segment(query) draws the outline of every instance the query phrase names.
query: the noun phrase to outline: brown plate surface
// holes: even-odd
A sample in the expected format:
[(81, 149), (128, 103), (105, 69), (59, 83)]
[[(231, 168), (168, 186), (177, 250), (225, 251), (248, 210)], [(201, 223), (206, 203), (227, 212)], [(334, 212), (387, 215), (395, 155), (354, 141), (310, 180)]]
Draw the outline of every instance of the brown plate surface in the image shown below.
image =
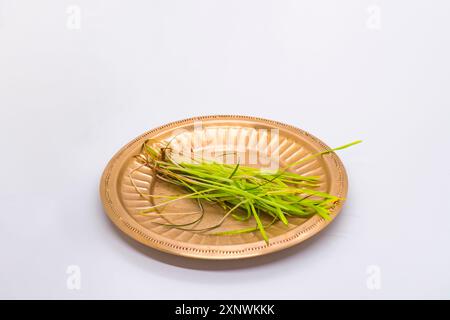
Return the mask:
[[(150, 206), (150, 202), (138, 193), (135, 186), (143, 193), (148, 193), (151, 179), (151, 170), (146, 167), (140, 167), (134, 156), (138, 154), (144, 141), (150, 139), (169, 141), (174, 149), (184, 145), (189, 141), (195, 141), (195, 151), (207, 151), (213, 147), (221, 152), (222, 156), (235, 156), (239, 151), (241, 164), (263, 167), (273, 165), (272, 158), (276, 158), (280, 166), (296, 162), (318, 152), (330, 149), (324, 143), (307, 132), (286, 124), (264, 119), (244, 116), (205, 116), (174, 122), (149, 131), (133, 140), (121, 149), (110, 161), (105, 169), (101, 179), (100, 192), (105, 211), (117, 227), (132, 238), (148, 246), (165, 252), (188, 257), (208, 259), (236, 259), (257, 256), (281, 250), (302, 242), (325, 228), (330, 223), (316, 214), (308, 219), (290, 218), (288, 227), (279, 221), (266, 230), (270, 240), (266, 245), (259, 232), (231, 235), (214, 235), (209, 232), (194, 232), (160, 225), (154, 222), (165, 222), (162, 217), (137, 215), (139, 211)], [(320, 190), (345, 198), (347, 193), (347, 176), (341, 161), (334, 152), (310, 160), (293, 167), (291, 171), (303, 175), (312, 175), (321, 177)], [(205, 217), (200, 223), (199, 228), (214, 224), (224, 215), (223, 209), (213, 204), (205, 204)], [(240, 229), (254, 225), (254, 221), (240, 222), (230, 217), (217, 231)], [(178, 202), (171, 207), (172, 212), (194, 212), (198, 209), (195, 202), (186, 199)], [(163, 182), (156, 182), (155, 194), (163, 195), (180, 194), (180, 189)], [(183, 223), (193, 219), (193, 216), (184, 215), (165, 216), (173, 223)], [(333, 219), (340, 211), (343, 203), (339, 203), (332, 212)], [(234, 161), (231, 157), (224, 161)]]

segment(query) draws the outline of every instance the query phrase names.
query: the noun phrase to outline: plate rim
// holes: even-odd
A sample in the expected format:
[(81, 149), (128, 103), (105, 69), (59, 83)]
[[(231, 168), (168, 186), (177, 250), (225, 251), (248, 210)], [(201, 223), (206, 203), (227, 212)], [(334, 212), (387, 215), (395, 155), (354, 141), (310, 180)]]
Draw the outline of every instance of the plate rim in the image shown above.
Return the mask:
[[(130, 141), (117, 151), (107, 164), (100, 179), (100, 196), (104, 210), (111, 221), (124, 233), (135, 240), (151, 248), (171, 254), (192, 258), (212, 260), (223, 260), (247, 258), (264, 255), (286, 249), (302, 242), (314, 236), (334, 221), (341, 211), (345, 201), (339, 203), (332, 212), (332, 221), (323, 220), (319, 215), (315, 215), (303, 223), (304, 228), (295, 228), (287, 232), (292, 232), (292, 236), (267, 244), (262, 240), (254, 243), (251, 247), (242, 249), (240, 245), (220, 246), (230, 249), (214, 249), (215, 245), (205, 245), (205, 249), (178, 246), (160, 239), (156, 239), (147, 233), (142, 226), (127, 214), (128, 218), (123, 216), (115, 206), (111, 194), (111, 176), (120, 156), (138, 141), (149, 135), (196, 121), (219, 120), (240, 120), (260, 122), (289, 130), (296, 134), (304, 135), (325, 149), (330, 149), (323, 141), (306, 131), (294, 126), (273, 120), (258, 117), (242, 115), (208, 115), (188, 118), (172, 122), (156, 127), (141, 134)], [(340, 192), (338, 196), (346, 198), (348, 191), (348, 177), (344, 165), (336, 153), (329, 153), (339, 173)]]

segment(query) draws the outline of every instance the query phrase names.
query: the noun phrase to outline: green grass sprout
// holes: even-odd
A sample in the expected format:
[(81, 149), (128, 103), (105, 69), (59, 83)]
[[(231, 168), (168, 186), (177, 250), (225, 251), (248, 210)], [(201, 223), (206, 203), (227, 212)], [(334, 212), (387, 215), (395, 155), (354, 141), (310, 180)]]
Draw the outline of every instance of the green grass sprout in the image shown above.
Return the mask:
[[(331, 220), (333, 210), (338, 203), (346, 200), (318, 190), (323, 182), (319, 176), (302, 176), (291, 171), (294, 167), (330, 153), (347, 148), (362, 142), (360, 140), (335, 148), (319, 152), (287, 165), (273, 172), (265, 171), (253, 167), (242, 165), (239, 161), (235, 164), (228, 164), (220, 163), (215, 160), (202, 160), (192, 159), (192, 154), (186, 161), (174, 160), (170, 146), (172, 139), (167, 141), (146, 140), (142, 146), (141, 152), (135, 157), (140, 164), (128, 174), (132, 185), (141, 197), (149, 201), (151, 205), (139, 211), (140, 215), (150, 217), (157, 216), (163, 218), (168, 223), (154, 222), (160, 225), (195, 232), (202, 232), (213, 231), (221, 226), (228, 219), (234, 219), (238, 221), (245, 221), (254, 220), (256, 226), (233, 230), (218, 231), (209, 234), (214, 235), (230, 235), (253, 232), (259, 232), (263, 240), (268, 244), (270, 240), (267, 231), (277, 221), (288, 227), (290, 217), (308, 218), (316, 214), (326, 220)], [(210, 226), (200, 228), (196, 226), (202, 221), (205, 214), (203, 207), (203, 202), (211, 202), (219, 205), (224, 209), (224, 214), (218, 222)], [(151, 169), (152, 177), (148, 193), (144, 193), (144, 188), (140, 188), (134, 181), (133, 173), (145, 166)], [(167, 206), (183, 199), (191, 199), (197, 201), (199, 211), (181, 212), (165, 211)], [(175, 195), (155, 195), (155, 186), (158, 181), (162, 181), (180, 187), (189, 193)], [(171, 222), (166, 217), (179, 215), (186, 216), (198, 214), (199, 216), (189, 222), (178, 224)], [(265, 225), (262, 218), (269, 218), (272, 222)], [(164, 199), (158, 203), (154, 202), (157, 198)]]

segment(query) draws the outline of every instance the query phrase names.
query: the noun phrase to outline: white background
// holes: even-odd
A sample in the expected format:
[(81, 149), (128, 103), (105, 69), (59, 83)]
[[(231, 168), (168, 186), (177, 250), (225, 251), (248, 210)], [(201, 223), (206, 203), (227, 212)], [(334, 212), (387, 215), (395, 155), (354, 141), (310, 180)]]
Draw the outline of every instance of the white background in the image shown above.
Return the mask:
[[(256, 298), (450, 298), (449, 124), (450, 112), (450, 1), (366, 0), (267, 1), (263, 0), (191, 1), (0, 0), (0, 171), (0, 298)], [(341, 216), (323, 233), (293, 249), (256, 259), (230, 262), (195, 261), (159, 253), (127, 239), (111, 224), (103, 212), (98, 193), (99, 178), (106, 163), (120, 147), (138, 135), (154, 127), (182, 118), (210, 114), (242, 114), (270, 118), (306, 129), (333, 147), (361, 138), (365, 143), (339, 153), (349, 173), (350, 194)], [(73, 264), (81, 268), (81, 290), (68, 290), (66, 269)], [(81, 10), (79, 30), (75, 12)]]

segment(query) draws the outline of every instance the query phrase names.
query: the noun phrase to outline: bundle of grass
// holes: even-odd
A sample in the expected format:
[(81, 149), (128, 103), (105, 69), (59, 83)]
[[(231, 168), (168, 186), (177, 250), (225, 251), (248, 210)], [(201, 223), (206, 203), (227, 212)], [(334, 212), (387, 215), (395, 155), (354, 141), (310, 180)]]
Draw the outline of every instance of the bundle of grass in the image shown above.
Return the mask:
[[(278, 220), (287, 225), (290, 217), (299, 217), (306, 218), (316, 214), (327, 220), (331, 219), (330, 212), (337, 203), (344, 200), (328, 193), (317, 191), (320, 182), (318, 176), (304, 176), (288, 171), (292, 167), (320, 156), (358, 144), (359, 140), (340, 147), (318, 153), (282, 168), (274, 172), (269, 172), (237, 163), (232, 165), (209, 160), (189, 158), (189, 161), (175, 160), (171, 153), (170, 142), (162, 142), (147, 140), (142, 147), (141, 153), (136, 157), (142, 166), (150, 167), (152, 174), (152, 178), (148, 195), (139, 191), (130, 173), (130, 179), (138, 192), (150, 201), (151, 206), (141, 211), (140, 215), (167, 215), (184, 213), (169, 213), (164, 211), (168, 205), (182, 199), (193, 199), (198, 202), (200, 216), (193, 221), (183, 224), (163, 223), (159, 224), (184, 230), (200, 232), (213, 230), (221, 226), (226, 219), (231, 218), (241, 221), (254, 219), (255, 223), (254, 227), (212, 233), (218, 235), (227, 235), (250, 232), (259, 231), (265, 241), (270, 242), (265, 230)], [(220, 205), (224, 210), (224, 214), (218, 223), (208, 227), (199, 229), (194, 227), (204, 216), (203, 201), (213, 202)], [(159, 196), (154, 193), (155, 185), (160, 180), (184, 188), (188, 193), (180, 195), (168, 196)], [(272, 221), (265, 225), (261, 220), (262, 215), (269, 215)], [(158, 197), (168, 198), (156, 204), (154, 199)]]

